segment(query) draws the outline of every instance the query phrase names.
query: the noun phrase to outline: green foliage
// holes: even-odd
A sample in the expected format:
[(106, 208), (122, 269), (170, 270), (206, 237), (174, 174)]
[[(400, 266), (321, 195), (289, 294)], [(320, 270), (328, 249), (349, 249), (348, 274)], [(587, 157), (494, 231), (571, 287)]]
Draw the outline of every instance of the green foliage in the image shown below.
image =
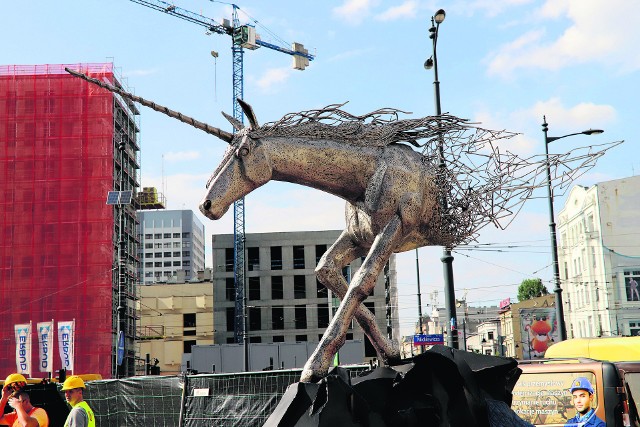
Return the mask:
[(542, 280), (538, 278), (534, 279), (527, 279), (523, 280), (518, 288), (518, 292), (517, 296), (519, 302), (533, 298), (549, 294), (548, 290), (546, 288), (542, 283)]

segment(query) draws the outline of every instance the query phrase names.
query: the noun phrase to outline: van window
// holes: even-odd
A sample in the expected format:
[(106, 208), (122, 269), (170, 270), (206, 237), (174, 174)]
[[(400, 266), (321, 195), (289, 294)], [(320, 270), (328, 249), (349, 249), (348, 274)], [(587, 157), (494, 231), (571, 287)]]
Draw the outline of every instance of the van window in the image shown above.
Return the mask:
[(640, 415), (640, 372), (626, 372), (624, 377), (627, 384), (629, 388), (630, 393), (636, 408), (636, 413)]
[(592, 407), (597, 409), (598, 401), (598, 392), (596, 384), (596, 379), (593, 372), (564, 372), (522, 373), (513, 391), (512, 408), (520, 418), (539, 426), (565, 426), (569, 420), (577, 414), (573, 403), (570, 389), (576, 378), (581, 377), (587, 378), (595, 390)]

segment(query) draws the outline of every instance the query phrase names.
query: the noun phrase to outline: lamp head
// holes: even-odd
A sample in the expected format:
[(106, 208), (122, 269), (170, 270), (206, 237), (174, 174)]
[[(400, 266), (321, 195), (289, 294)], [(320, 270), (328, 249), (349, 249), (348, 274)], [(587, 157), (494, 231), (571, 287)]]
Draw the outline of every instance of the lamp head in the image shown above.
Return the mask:
[(435, 21), (437, 24), (441, 24), (445, 19), (446, 15), (445, 11), (443, 9), (439, 9), (434, 16)]
[(582, 134), (589, 135), (602, 134), (604, 131), (600, 129), (588, 129), (590, 130), (583, 131)]
[(434, 62), (432, 57), (429, 57), (424, 63), (424, 68), (427, 70), (431, 70), (429, 69), (433, 68)]

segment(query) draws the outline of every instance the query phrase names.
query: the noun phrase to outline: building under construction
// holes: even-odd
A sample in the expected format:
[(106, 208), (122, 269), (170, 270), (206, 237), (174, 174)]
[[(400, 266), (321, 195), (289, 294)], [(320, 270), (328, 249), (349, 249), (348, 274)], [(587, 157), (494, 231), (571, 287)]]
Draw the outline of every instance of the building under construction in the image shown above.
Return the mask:
[[(6, 66), (0, 68), (0, 372), (15, 372), (17, 354), (14, 327), (19, 324), (31, 324), (34, 331), (38, 322), (61, 322), (75, 320), (74, 363), (73, 373), (98, 373), (107, 378), (134, 374), (135, 361), (136, 301), (137, 250), (136, 219), (139, 160), (137, 109), (131, 102), (66, 73), (64, 65)], [(120, 82), (111, 63), (66, 65), (117, 86)], [(33, 332), (28, 342), (31, 346), (31, 376), (42, 376), (37, 337)], [(57, 335), (49, 350), (54, 371), (62, 368)], [(118, 357), (117, 337), (120, 330), (125, 338)]]

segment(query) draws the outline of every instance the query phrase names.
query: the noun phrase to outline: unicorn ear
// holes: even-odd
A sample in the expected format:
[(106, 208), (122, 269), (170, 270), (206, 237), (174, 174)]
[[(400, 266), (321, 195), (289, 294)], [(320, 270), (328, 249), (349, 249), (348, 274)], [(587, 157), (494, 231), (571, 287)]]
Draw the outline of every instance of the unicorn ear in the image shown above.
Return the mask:
[(259, 126), (255, 115), (253, 110), (251, 106), (242, 100), (243, 99), (238, 98), (237, 100), (241, 107), (250, 124), (250, 129), (254, 130), (258, 129)]
[(240, 121), (229, 115), (224, 112), (222, 112), (222, 114), (232, 125), (236, 131), (238, 131), (242, 130), (244, 126), (243, 125)]

